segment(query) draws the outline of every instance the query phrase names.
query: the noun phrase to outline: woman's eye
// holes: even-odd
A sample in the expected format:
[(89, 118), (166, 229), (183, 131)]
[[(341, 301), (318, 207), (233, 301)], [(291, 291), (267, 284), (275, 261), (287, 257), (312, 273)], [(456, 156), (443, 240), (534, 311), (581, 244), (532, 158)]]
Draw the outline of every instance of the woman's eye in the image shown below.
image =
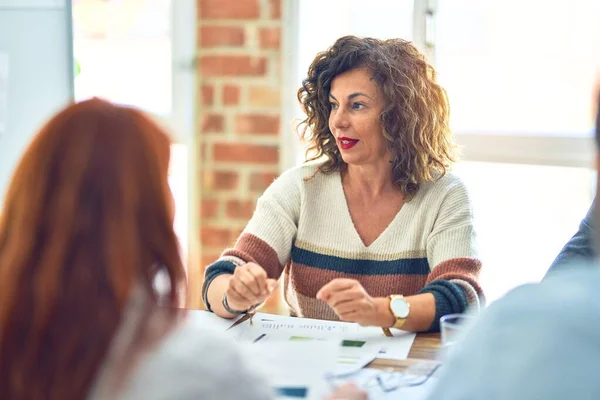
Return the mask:
[(365, 106), (361, 103), (353, 103), (352, 105), (352, 109), (357, 110), (359, 110), (363, 108)]
[(330, 103), (330, 106), (332, 110), (335, 109), (337, 109), (337, 104), (333, 103)]

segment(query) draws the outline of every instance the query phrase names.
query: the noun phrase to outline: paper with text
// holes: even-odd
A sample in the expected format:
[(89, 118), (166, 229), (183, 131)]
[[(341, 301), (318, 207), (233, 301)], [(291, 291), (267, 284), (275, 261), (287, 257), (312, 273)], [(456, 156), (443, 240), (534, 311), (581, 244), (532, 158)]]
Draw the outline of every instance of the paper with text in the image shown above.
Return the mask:
[(257, 313), (253, 318), (251, 324), (247, 321), (232, 329), (237, 331), (236, 336), (245, 341), (253, 341), (263, 333), (274, 338), (288, 338), (292, 337), (310, 339), (339, 339), (360, 342), (365, 342), (363, 346), (369, 343), (365, 350), (380, 347), (376, 358), (395, 359), (399, 360), (406, 359), (416, 334), (397, 330), (392, 330), (394, 337), (390, 338), (385, 336), (380, 327), (362, 327), (358, 324), (336, 321), (331, 321), (291, 317), (261, 313)]

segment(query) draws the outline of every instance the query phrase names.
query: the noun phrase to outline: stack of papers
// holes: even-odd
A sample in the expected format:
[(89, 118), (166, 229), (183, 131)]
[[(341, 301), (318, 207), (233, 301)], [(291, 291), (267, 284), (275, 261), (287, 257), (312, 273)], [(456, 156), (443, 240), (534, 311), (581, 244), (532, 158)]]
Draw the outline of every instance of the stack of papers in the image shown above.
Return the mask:
[(369, 353), (376, 348), (379, 348), (376, 358), (406, 360), (416, 334), (392, 329), (393, 338), (386, 337), (380, 327), (362, 327), (358, 324), (343, 322), (290, 317), (261, 313), (257, 313), (252, 320), (252, 325), (247, 320), (232, 329), (235, 338), (244, 341), (255, 341), (259, 336), (264, 335), (260, 340), (324, 340), (328, 339), (337, 340), (345, 340), (345, 346), (350, 354), (350, 348), (361, 349), (360, 353)]
[[(236, 324), (236, 320), (225, 320), (209, 312), (196, 311), (191, 313), (189, 317), (201, 320), (202, 324), (224, 331), (242, 344), (257, 367), (269, 379), (278, 399), (321, 399), (332, 390), (334, 380), (369, 380), (372, 376), (363, 368), (376, 358), (383, 358), (401, 360), (406, 359), (415, 338), (415, 334), (393, 329), (394, 338), (386, 337), (381, 329), (376, 327), (362, 327), (358, 324), (342, 322), (290, 317), (261, 313), (257, 313), (253, 318)], [(369, 391), (371, 398), (383, 398), (384, 393), (375, 388)]]

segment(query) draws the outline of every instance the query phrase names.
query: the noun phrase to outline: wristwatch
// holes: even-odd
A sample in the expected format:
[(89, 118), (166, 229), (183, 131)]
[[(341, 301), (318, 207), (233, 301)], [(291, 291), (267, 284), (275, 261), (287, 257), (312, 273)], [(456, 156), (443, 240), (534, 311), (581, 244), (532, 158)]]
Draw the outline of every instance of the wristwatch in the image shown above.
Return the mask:
[(390, 295), (390, 309), (393, 315), (396, 319), (396, 321), (392, 327), (398, 329), (402, 327), (406, 321), (409, 315), (410, 311), (410, 305), (402, 295)]

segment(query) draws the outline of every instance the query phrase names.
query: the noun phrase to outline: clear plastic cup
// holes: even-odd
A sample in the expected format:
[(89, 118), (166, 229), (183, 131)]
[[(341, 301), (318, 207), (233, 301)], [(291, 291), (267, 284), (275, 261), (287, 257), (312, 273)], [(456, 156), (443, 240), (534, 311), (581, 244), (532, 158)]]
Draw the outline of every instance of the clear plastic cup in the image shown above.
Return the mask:
[(475, 318), (473, 315), (461, 314), (449, 314), (440, 318), (441, 345), (442, 347), (442, 357), (445, 358), (448, 354), (451, 348), (462, 336), (465, 330), (471, 325)]

